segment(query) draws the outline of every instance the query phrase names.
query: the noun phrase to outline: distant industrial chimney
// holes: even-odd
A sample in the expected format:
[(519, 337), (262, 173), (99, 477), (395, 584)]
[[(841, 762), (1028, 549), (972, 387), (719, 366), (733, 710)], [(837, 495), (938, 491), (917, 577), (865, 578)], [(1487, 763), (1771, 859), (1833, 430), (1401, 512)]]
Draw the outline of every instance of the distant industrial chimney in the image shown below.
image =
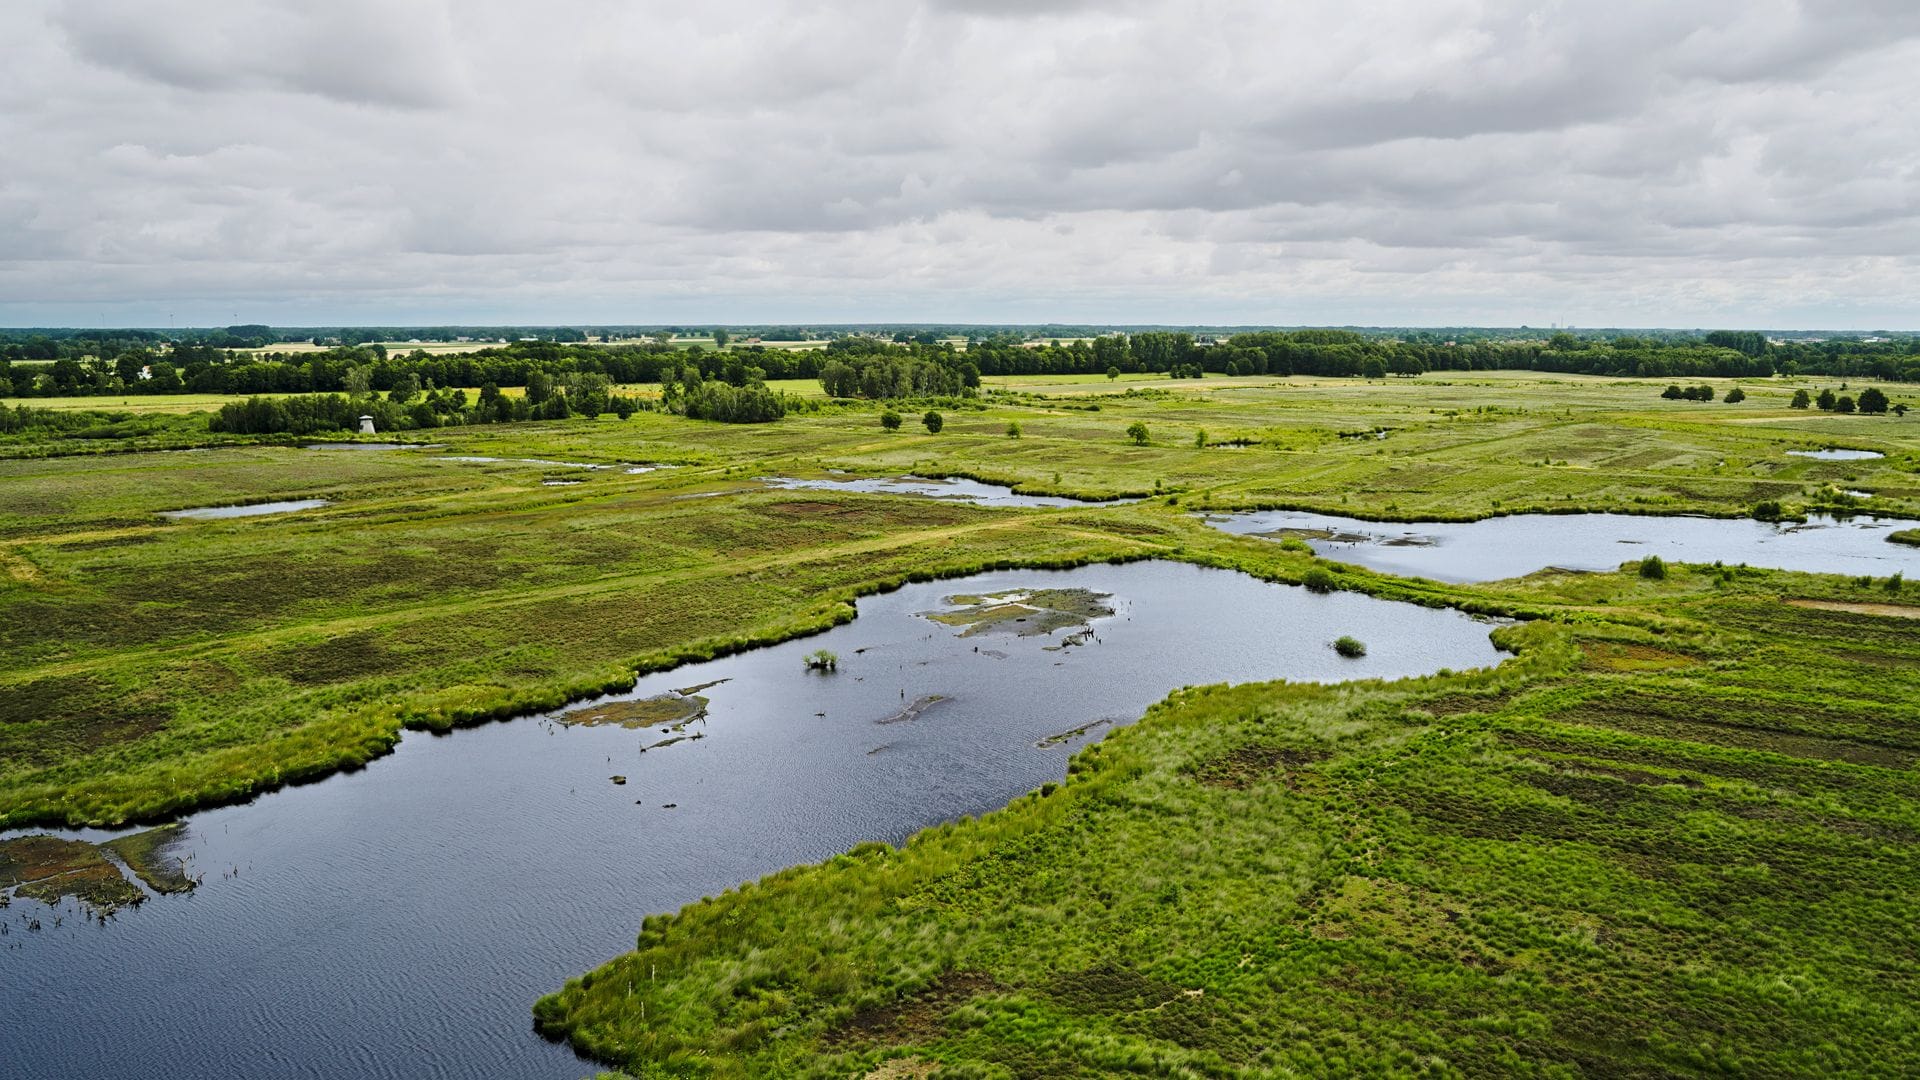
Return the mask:
[(359, 419), (359, 431), (361, 434), (370, 435), (376, 434), (374, 422), (374, 417), (370, 415), (362, 415)]

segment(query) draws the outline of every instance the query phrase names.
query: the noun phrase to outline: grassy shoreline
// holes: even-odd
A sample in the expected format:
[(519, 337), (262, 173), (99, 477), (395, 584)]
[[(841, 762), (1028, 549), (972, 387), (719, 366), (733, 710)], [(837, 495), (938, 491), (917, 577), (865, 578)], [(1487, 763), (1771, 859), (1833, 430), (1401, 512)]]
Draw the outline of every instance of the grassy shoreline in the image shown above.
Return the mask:
[[(1003, 810), (785, 871), (644, 923), (635, 951), (573, 981), (535, 1006), (538, 1028), (598, 1060), (644, 1075), (862, 1075), (895, 1058), (955, 1076), (1391, 1072), (1417, 1061), (1444, 1072), (1546, 1071), (1565, 1066), (1690, 1073), (1723, 1069), (1861, 1075), (1920, 1058), (1915, 999), (1880, 981), (1863, 956), (1913, 947), (1901, 909), (1879, 898), (1920, 880), (1920, 861), (1897, 838), (1920, 836), (1919, 740), (1873, 721), (1888, 708), (1913, 725), (1920, 643), (1870, 618), (1789, 609), (1768, 599), (1779, 589), (1820, 591), (1821, 580), (1770, 572), (1704, 598), (1683, 585), (1688, 626), (1659, 633), (1578, 616), (1524, 624), (1508, 635), (1520, 657), (1487, 672), (1335, 687), (1266, 684), (1178, 689), (1136, 723), (1075, 756), (1067, 783), (1019, 798)], [(1781, 730), (1756, 721), (1703, 727), (1696, 714), (1761, 707), (1813, 661), (1862, 668), (1862, 648), (1905, 666), (1888, 683)], [(1775, 980), (1799, 980), (1793, 1023), (1781, 1027)], [(1847, 1018), (1862, 1009), (1900, 1021), (1861, 1030)], [(1876, 887), (1845, 888), (1867, 857)]]

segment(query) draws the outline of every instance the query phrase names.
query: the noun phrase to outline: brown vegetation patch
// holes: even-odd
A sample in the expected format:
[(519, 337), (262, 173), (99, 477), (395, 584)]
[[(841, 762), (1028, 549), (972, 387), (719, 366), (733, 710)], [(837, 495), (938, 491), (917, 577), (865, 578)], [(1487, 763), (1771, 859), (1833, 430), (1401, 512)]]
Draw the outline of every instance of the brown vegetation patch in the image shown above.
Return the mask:
[(1267, 744), (1248, 744), (1200, 763), (1193, 771), (1197, 781), (1212, 787), (1240, 790), (1277, 778), (1291, 790), (1299, 790), (1309, 767), (1328, 758), (1329, 752), (1319, 749), (1274, 746)]
[(159, 688), (147, 687), (130, 694), (92, 675), (48, 677), (0, 687), (0, 757), (26, 761), (54, 760), (70, 752), (136, 740), (164, 728), (173, 716)]
[(1905, 769), (1920, 759), (1920, 750), (1906, 741), (1888, 737), (1898, 732), (1883, 719), (1807, 702), (1783, 703), (1725, 698), (1675, 697), (1643, 693), (1609, 695), (1587, 701), (1553, 716), (1556, 721), (1610, 728), (1645, 736), (1771, 752), (1792, 756)]
[(1792, 607), (1894, 618), (1920, 619), (1920, 606), (1883, 603), (1867, 603), (1795, 599), (1787, 601)]
[(976, 972), (950, 972), (941, 976), (926, 988), (893, 1004), (862, 1009), (827, 1033), (825, 1041), (828, 1046), (855, 1044), (893, 1045), (923, 1043), (944, 1035), (946, 1019), (951, 1013), (974, 997), (997, 991), (999, 985), (987, 974)]

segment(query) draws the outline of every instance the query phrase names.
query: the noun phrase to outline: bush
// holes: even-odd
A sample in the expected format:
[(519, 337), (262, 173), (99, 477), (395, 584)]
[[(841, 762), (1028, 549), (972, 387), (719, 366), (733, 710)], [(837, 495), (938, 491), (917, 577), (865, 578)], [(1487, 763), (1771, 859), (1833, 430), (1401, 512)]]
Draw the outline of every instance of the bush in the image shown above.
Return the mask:
[(1806, 409), (1810, 407), (1812, 399), (1808, 391), (1804, 389), (1798, 389), (1794, 394), (1788, 406), (1795, 409)]
[(1127, 437), (1136, 445), (1145, 446), (1149, 441), (1149, 431), (1146, 425), (1140, 421), (1134, 421), (1126, 430)]
[(1727, 403), (1737, 403), (1744, 400), (1746, 396), (1741, 388), (1736, 386), (1729, 389), (1724, 396), (1723, 400)]
[(1326, 569), (1317, 566), (1308, 570), (1303, 579), (1303, 583), (1310, 591), (1318, 593), (1327, 593), (1333, 591), (1337, 588), (1337, 579)]
[(824, 672), (832, 672), (837, 670), (838, 655), (824, 648), (815, 650), (804, 657), (804, 661), (807, 669)]
[(1005, 430), (1006, 436), (1010, 438), (1017, 439), (1021, 437), (1022, 432), (1021, 425), (1016, 421), (1010, 421)]
[(1638, 570), (1640, 576), (1645, 579), (1654, 580), (1665, 580), (1668, 575), (1667, 567), (1663, 559), (1657, 555), (1649, 555), (1641, 560)]
[(889, 432), (896, 431), (901, 427), (902, 419), (899, 414), (891, 410), (885, 410), (880, 417), (880, 425)]
[(1358, 658), (1366, 655), (1367, 649), (1364, 643), (1351, 636), (1343, 635), (1335, 640), (1332, 644), (1333, 649), (1340, 655), (1347, 658)]
[(942, 430), (944, 423), (943, 417), (939, 412), (929, 410), (922, 418), (922, 422), (929, 434), (937, 434)]
[(1783, 520), (1786, 516), (1784, 508), (1778, 500), (1764, 500), (1754, 505), (1751, 514), (1755, 520), (1766, 522), (1777, 522)]

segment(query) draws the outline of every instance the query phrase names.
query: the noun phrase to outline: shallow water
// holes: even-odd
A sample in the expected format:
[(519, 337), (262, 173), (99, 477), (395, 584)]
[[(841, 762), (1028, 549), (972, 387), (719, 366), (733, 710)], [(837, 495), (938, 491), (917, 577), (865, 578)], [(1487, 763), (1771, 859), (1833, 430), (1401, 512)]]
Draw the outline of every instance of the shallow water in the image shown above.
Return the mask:
[(341, 450), (382, 451), (412, 449), (438, 449), (438, 444), (407, 444), (384, 442), (322, 442), (306, 444), (300, 448), (310, 450)]
[(328, 505), (330, 500), (320, 499), (305, 499), (249, 504), (245, 505), (197, 508), (160, 512), (159, 516), (176, 519), (221, 519), (258, 516), (291, 512), (316, 508)]
[(1093, 505), (1112, 505), (1139, 500), (1129, 499), (1094, 501), (1061, 497), (1015, 494), (1009, 486), (985, 483), (961, 478), (933, 479), (909, 475), (895, 478), (864, 478), (848, 480), (802, 479), (779, 477), (760, 477), (760, 481), (776, 488), (910, 495), (948, 499), (984, 506), (1042, 508), (1058, 508)]
[(1771, 524), (1745, 519), (1604, 514), (1516, 515), (1466, 523), (1382, 523), (1306, 512), (1270, 511), (1209, 517), (1210, 525), (1242, 535), (1299, 536), (1325, 557), (1388, 573), (1453, 582), (1480, 582), (1516, 577), (1551, 567), (1608, 572), (1629, 561), (1656, 554), (1669, 561), (1739, 564), (1770, 568), (1855, 575), (1920, 574), (1920, 550), (1885, 542), (1888, 534), (1913, 523), (1861, 516), (1843, 519), (1815, 515), (1807, 524)]
[(1827, 448), (1818, 450), (1786, 451), (1788, 455), (1822, 460), (1835, 461), (1868, 460), (1884, 458), (1884, 454), (1880, 452), (1840, 448)]
[[(869, 838), (896, 842), (922, 827), (991, 809), (1064, 773), (1069, 754), (1112, 725), (1071, 736), (1082, 725), (1129, 722), (1175, 687), (1281, 677), (1316, 680), (1405, 675), (1497, 663), (1487, 623), (1448, 611), (1268, 584), (1237, 574), (1166, 562), (1000, 573), (919, 585), (859, 601), (859, 619), (821, 635), (644, 678), (627, 699), (708, 683), (709, 717), (685, 729), (703, 737), (643, 752), (669, 736), (658, 728), (564, 727), (536, 717), (435, 736), (409, 732), (395, 753), (359, 771), (189, 817), (186, 846), (204, 882), (193, 894), (158, 897), (100, 927), (70, 907), (57, 930), (45, 906), (21, 899), (2, 912), (0, 1022), (7, 1075), (48, 1079), (154, 1074), (198, 1077), (504, 1077), (573, 1080), (594, 1070), (530, 1031), (533, 1000), (631, 946), (641, 920), (792, 864), (820, 860)], [(953, 595), (1042, 587), (1110, 592), (1114, 615), (1094, 621), (1088, 645), (1061, 648), (1071, 629), (1040, 638), (961, 632), (920, 616)], [(840, 654), (837, 674), (808, 674), (801, 657), (822, 647)], [(1327, 643), (1345, 633), (1369, 644), (1365, 659), (1342, 660)], [(23, 929), (29, 911), (44, 919), (40, 932)]]

